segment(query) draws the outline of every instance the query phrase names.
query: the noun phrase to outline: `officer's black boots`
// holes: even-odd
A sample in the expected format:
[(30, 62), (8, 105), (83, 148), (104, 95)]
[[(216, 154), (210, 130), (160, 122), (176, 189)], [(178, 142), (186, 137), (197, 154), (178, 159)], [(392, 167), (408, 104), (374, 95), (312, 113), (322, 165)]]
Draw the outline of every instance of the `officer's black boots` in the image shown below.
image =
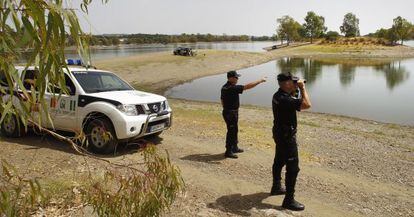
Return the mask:
[(274, 196), (279, 195), (283, 195), (287, 192), (286, 191), (281, 185), (281, 182), (279, 181), (274, 181), (273, 184), (270, 194), (270, 195)]
[(233, 150), (233, 153), (243, 153), (244, 151), (244, 150), (240, 148), (237, 148)]
[(283, 201), (282, 206), (283, 208), (295, 211), (301, 211), (305, 209), (305, 206), (297, 201), (295, 200), (293, 195), (286, 195)]
[(226, 158), (231, 158), (236, 159), (239, 157), (237, 155), (232, 152), (226, 152), (225, 155)]

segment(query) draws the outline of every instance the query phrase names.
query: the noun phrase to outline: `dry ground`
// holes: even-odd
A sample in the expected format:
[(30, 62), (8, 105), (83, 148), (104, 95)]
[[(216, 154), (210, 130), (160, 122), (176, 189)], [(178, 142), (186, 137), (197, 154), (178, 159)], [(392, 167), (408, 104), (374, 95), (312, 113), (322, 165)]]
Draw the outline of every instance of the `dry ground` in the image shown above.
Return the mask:
[[(298, 138), (300, 144), (301, 168), (298, 184), (297, 198), (306, 204), (305, 212), (290, 212), (280, 208), (282, 197), (269, 197), (268, 193), (271, 183), (271, 169), (274, 153), (274, 144), (271, 137), (272, 116), (269, 109), (243, 106), (240, 115), (240, 146), (247, 150), (236, 160), (223, 159), (225, 126), (220, 114), (219, 104), (176, 100), (170, 100), (174, 111), (174, 126), (159, 137), (152, 140), (162, 150), (167, 148), (174, 164), (179, 166), (187, 186), (187, 193), (180, 197), (166, 216), (414, 216), (413, 206), (414, 190), (414, 128), (323, 114), (301, 113), (299, 117), (300, 128)], [(301, 47), (283, 49), (266, 53), (258, 53), (223, 51), (201, 51), (201, 55), (195, 58), (173, 56), (168, 53), (151, 54), (96, 62), (98, 67), (115, 71), (138, 87), (162, 93), (169, 87), (195, 78), (241, 68), (265, 62), (283, 56), (326, 57), (334, 58), (343, 57), (357, 58), (362, 57), (407, 57), (414, 56), (414, 49), (404, 47), (367, 49), (360, 52), (354, 52), (349, 48), (336, 48), (319, 45), (312, 45)], [(105, 164), (99, 161), (87, 159), (74, 153), (67, 145), (48, 136), (41, 136), (31, 133), (28, 137), (19, 139), (0, 138), (0, 158), (6, 160), (15, 166), (25, 175), (40, 177), (47, 186), (51, 186), (58, 195), (62, 195), (60, 201), (67, 197), (66, 191), (75, 192), (73, 188), (86, 181), (85, 177), (90, 170), (94, 175), (100, 175), (105, 169)], [(116, 162), (131, 162), (141, 159), (135, 146), (122, 147), (118, 156), (106, 158)], [(70, 209), (62, 207), (57, 200), (53, 212), (73, 216), (90, 216), (90, 209)]]
[[(271, 135), (272, 114), (269, 109), (253, 107), (242, 107), (240, 114), (240, 146), (247, 150), (236, 160), (223, 158), (225, 126), (220, 115), (220, 106), (216, 104), (176, 100), (172, 100), (171, 104), (175, 112), (174, 126), (159, 137), (151, 140), (158, 145), (160, 150), (168, 150), (173, 163), (180, 168), (186, 184), (186, 193), (179, 198), (166, 216), (338, 216), (413, 216), (414, 178), (414, 128), (323, 114), (308, 113), (304, 112), (299, 115), (300, 172), (297, 190), (297, 199), (305, 203), (307, 209), (303, 212), (292, 212), (280, 209), (282, 196), (270, 197), (268, 193), (271, 185), (271, 167), (274, 155), (274, 145)], [(1, 148), (1, 156), (24, 172), (33, 176), (41, 177), (44, 183), (55, 188), (57, 192), (71, 190), (83, 182), (89, 170), (97, 176), (105, 170), (105, 163), (88, 159), (74, 153), (67, 145), (48, 136), (39, 136), (32, 133), (26, 138), (16, 140), (2, 139)], [(133, 162), (140, 159), (136, 146), (121, 147), (121, 153), (117, 156), (106, 158), (114, 162)], [(83, 216), (80, 211), (69, 214), (76, 216)]]

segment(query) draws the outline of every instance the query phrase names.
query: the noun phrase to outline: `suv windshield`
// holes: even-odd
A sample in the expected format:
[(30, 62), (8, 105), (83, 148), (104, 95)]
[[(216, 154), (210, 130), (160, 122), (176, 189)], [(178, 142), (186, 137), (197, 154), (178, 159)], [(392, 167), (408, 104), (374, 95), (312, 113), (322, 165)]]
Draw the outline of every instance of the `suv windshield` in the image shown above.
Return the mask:
[(121, 79), (115, 75), (111, 73), (92, 71), (76, 71), (72, 73), (81, 86), (85, 92), (89, 93), (104, 92), (109, 91), (113, 91), (134, 90), (131, 86)]

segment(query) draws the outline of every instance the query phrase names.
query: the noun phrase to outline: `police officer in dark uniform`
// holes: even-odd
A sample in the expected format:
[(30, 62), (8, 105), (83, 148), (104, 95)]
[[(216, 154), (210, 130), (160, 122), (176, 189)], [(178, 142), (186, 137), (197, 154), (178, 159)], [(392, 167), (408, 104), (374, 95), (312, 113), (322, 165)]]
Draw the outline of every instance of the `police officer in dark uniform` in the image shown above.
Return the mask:
[(242, 153), (244, 149), (240, 149), (237, 144), (238, 144), (238, 110), (240, 105), (239, 98), (239, 94), (242, 94), (244, 90), (247, 90), (253, 88), (259, 84), (265, 82), (266, 78), (244, 85), (237, 85), (238, 79), (241, 76), (235, 71), (229, 71), (227, 74), (228, 81), (224, 84), (221, 90), (221, 100), (223, 108), (222, 114), (225, 121), (227, 127), (226, 142), (226, 148), (225, 157), (230, 158), (238, 158), (237, 153)]
[[(299, 170), (299, 164), (298, 151), (296, 139), (297, 119), (297, 111), (311, 108), (311, 103), (305, 87), (305, 81), (300, 80), (289, 72), (278, 74), (277, 78), (280, 89), (273, 95), (272, 106), (274, 118), (273, 137), (276, 144), (276, 152), (274, 162), (272, 169), (273, 175), (273, 185), (271, 191), (271, 195), (280, 195), (285, 194), (282, 206), (284, 208), (297, 211), (304, 210), (305, 206), (294, 199), (295, 186), (297, 177)], [(286, 164), (286, 175), (285, 179), (286, 191), (281, 185), (281, 173), (282, 169)], [(300, 92), (301, 97), (299, 98), (295, 97), (297, 90)]]

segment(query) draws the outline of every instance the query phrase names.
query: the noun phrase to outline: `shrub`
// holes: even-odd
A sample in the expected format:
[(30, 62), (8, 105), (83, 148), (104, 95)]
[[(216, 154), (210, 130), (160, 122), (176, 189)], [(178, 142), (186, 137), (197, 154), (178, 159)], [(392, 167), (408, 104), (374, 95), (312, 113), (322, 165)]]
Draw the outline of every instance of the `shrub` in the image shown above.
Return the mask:
[(335, 31), (328, 31), (325, 35), (325, 39), (329, 41), (336, 41), (339, 37), (339, 33)]
[[(132, 216), (158, 216), (163, 212), (170, 207), (178, 195), (184, 189), (184, 183), (177, 168), (171, 164), (167, 153), (166, 157), (158, 154), (154, 146), (149, 146), (140, 153), (143, 155), (143, 162), (135, 162), (136, 167), (125, 166), (117, 164), (110, 164), (103, 178), (97, 178), (90, 175), (88, 183), (78, 186), (77, 190), (80, 193), (79, 198), (83, 205), (91, 205), (95, 213), (99, 216), (117, 217)], [(2, 166), (2, 172), (0, 178), (0, 216), (15, 217), (34, 215), (40, 208), (45, 209), (53, 204), (49, 202), (53, 199), (62, 199), (62, 205), (66, 207), (70, 207), (73, 201), (74, 197), (59, 197), (65, 193), (72, 194), (71, 188), (61, 188), (61, 183), (58, 183), (58, 190), (42, 186), (39, 179), (26, 179), (18, 175), (18, 172), (10, 165), (3, 161)]]
[(144, 160), (143, 165), (146, 165), (144, 170), (138, 170), (130, 168), (127, 169), (131, 175), (127, 176), (118, 169), (106, 172), (104, 179), (97, 181), (89, 188), (83, 192), (85, 202), (92, 205), (98, 216), (118, 217), (131, 216), (158, 216), (171, 205), (183, 187), (183, 181), (177, 168), (171, 164), (169, 158), (164, 158), (157, 154), (155, 147), (149, 147), (143, 152)]
[(33, 211), (47, 203), (46, 197), (44, 196), (42, 187), (37, 179), (25, 179), (17, 174), (16, 169), (6, 162), (4, 160), (2, 163), (2, 171), (0, 179), (0, 216), (14, 217), (25, 216), (29, 216)]

